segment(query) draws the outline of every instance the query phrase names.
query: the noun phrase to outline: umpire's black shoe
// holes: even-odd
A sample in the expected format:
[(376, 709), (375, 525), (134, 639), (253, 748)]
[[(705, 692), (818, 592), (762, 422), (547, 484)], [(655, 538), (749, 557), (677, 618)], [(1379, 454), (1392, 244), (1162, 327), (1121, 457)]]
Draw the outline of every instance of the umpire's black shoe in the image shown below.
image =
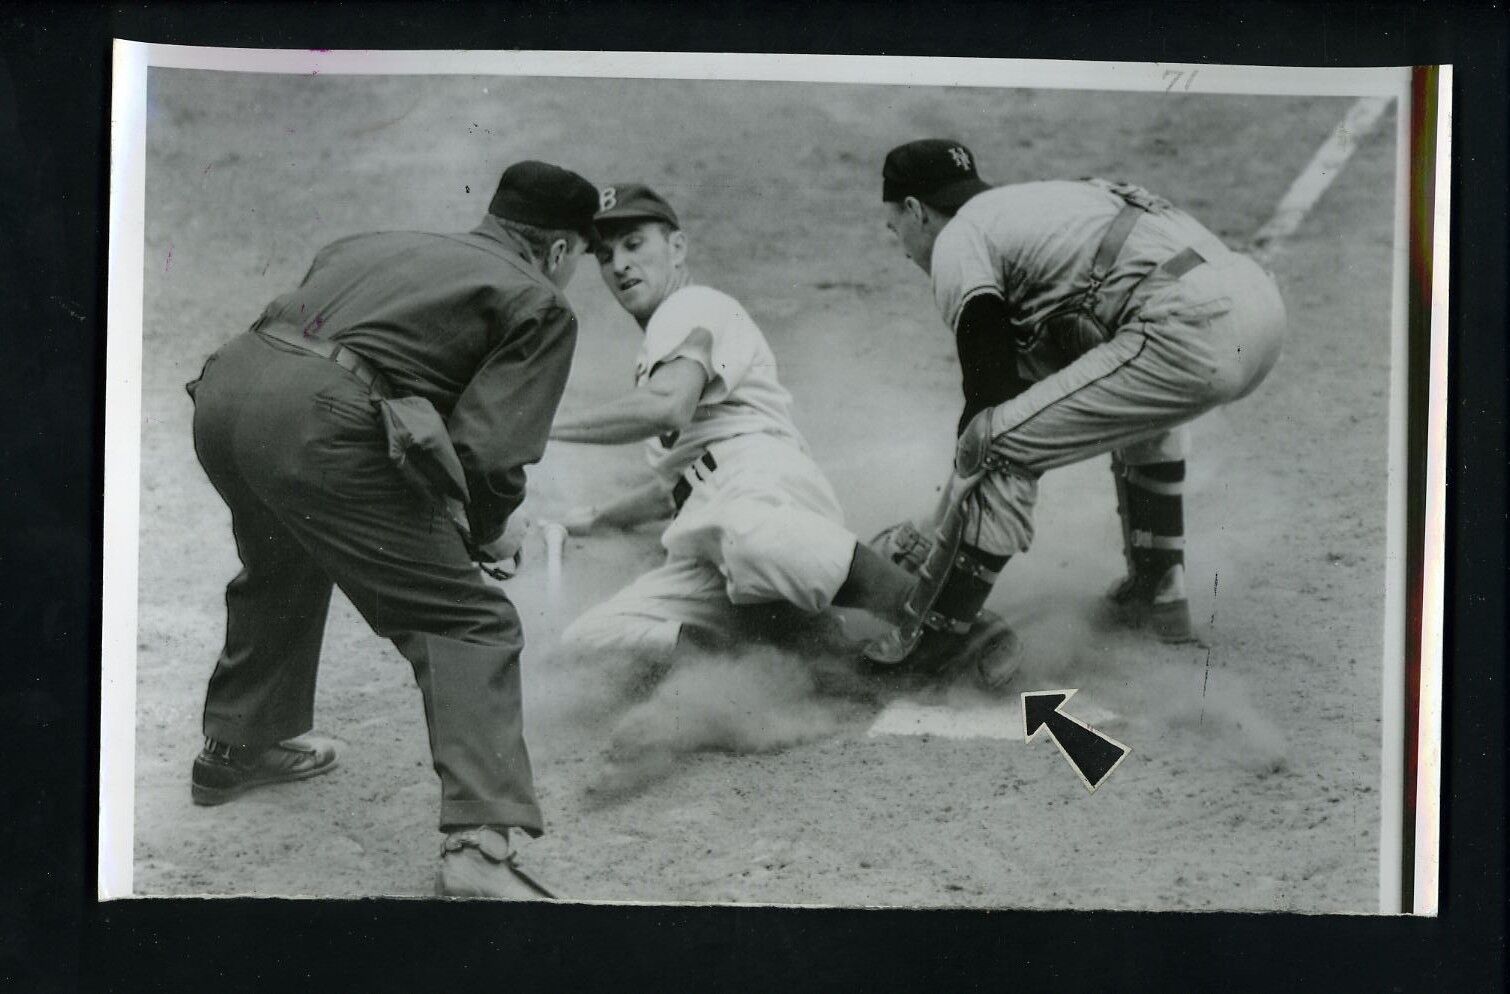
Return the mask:
[(196, 805), (211, 806), (224, 803), (251, 789), (271, 784), (301, 780), (327, 772), (337, 764), (334, 743), (326, 739), (297, 737), (259, 751), (232, 747), (208, 738), (193, 764), (191, 779), (192, 800)]

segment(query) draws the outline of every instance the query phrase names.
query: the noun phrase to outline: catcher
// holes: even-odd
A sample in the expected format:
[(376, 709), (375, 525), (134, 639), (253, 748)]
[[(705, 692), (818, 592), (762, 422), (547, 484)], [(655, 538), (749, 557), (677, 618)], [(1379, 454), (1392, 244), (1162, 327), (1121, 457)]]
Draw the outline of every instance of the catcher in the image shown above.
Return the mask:
[[(668, 655), (682, 642), (716, 643), (741, 638), (741, 607), (784, 603), (811, 615), (833, 606), (861, 608), (893, 624), (904, 624), (915, 576), (863, 544), (844, 527), (841, 506), (791, 419), (791, 397), (778, 381), (775, 358), (758, 326), (734, 298), (694, 282), (687, 266), (687, 239), (670, 204), (643, 184), (623, 184), (601, 190), (595, 251), (604, 283), (645, 333), (631, 392), (586, 411), (556, 419), (551, 439), (592, 444), (643, 442), (652, 473), (650, 481), (605, 504), (572, 511), (564, 524), (575, 534), (672, 517), (662, 537), (667, 560), (570, 625), (562, 640), (577, 648), (638, 650), (656, 656)], [(912, 655), (909, 675), (931, 677), (970, 672), (989, 685), (1004, 682), (1008, 675), (992, 668), (1005, 664), (1013, 634), (1003, 621), (988, 614), (963, 627), (941, 633)]]
[[(878, 664), (901, 663), (926, 642), (937, 624), (966, 625), (974, 616), (1009, 557), (1030, 547), (1038, 476), (1048, 470), (1111, 451), (1129, 575), (1108, 595), (1118, 620), (1176, 642), (1193, 638), (1184, 581), (1182, 486), (1188, 442), (1182, 425), (1206, 411), (1246, 396), (1264, 380), (1280, 354), (1287, 319), (1274, 279), (1255, 262), (1231, 250), (1190, 216), (1139, 187), (1099, 180), (1034, 182), (992, 187), (980, 179), (972, 152), (954, 140), (925, 139), (898, 146), (884, 159), (882, 196), (886, 222), (909, 258), (931, 277), (936, 304), (956, 339), (964, 397), (952, 476), (931, 529), (931, 549), (907, 608), (908, 620), (869, 651)], [(891, 540), (917, 543), (914, 529), (899, 525)]]

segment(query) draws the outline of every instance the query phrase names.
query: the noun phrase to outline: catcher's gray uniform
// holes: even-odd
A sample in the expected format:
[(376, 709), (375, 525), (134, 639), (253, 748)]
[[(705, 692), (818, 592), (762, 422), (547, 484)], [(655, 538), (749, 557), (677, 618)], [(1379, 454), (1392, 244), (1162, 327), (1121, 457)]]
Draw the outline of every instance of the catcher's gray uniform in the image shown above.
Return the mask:
[[(903, 659), (925, 630), (963, 626), (971, 621), (1007, 558), (1031, 546), (1038, 477), (1050, 469), (1112, 451), (1130, 575), (1111, 595), (1125, 621), (1148, 622), (1169, 641), (1190, 638), (1189, 610), (1184, 587), (1182, 490), (1187, 439), (1181, 426), (1207, 410), (1245, 396), (1263, 380), (1278, 359), (1286, 321), (1273, 278), (1252, 260), (1234, 252), (1187, 214), (1139, 187), (1099, 180), (1031, 182), (992, 188), (979, 179), (969, 150), (949, 141), (925, 140), (894, 149), (885, 168), (888, 204), (914, 197), (954, 203), (932, 209), (943, 218), (928, 259), (936, 303), (959, 343), (966, 398), (954, 474), (940, 509), (909, 609), (914, 619), (872, 658)], [(896, 544), (909, 538), (902, 529), (881, 542), (903, 562)], [(902, 204), (910, 238), (922, 222)]]
[[(965, 542), (1003, 556), (1027, 550), (1033, 537), (1031, 514), (1041, 472), (1114, 450), (1125, 467), (1184, 459), (1188, 442), (1181, 426), (1203, 412), (1246, 395), (1263, 380), (1279, 356), (1285, 325), (1285, 311), (1272, 277), (1252, 260), (1231, 250), (1188, 215), (1137, 189), (1084, 181), (1049, 181), (1001, 186), (971, 197), (937, 236), (932, 259), (933, 290), (939, 309), (952, 328), (969, 297), (990, 289), (1002, 295), (1024, 348), (1018, 367), (1033, 383), (1023, 393), (989, 410), (989, 448), (1004, 468), (983, 477), (967, 510)], [(1154, 205), (1132, 227), (1101, 292), (1106, 300), (1127, 292), (1124, 308), (1110, 319), (1111, 338), (1077, 357), (1066, 356), (1040, 322), (1069, 298), (1081, 291), (1103, 233), (1127, 203), (1119, 189), (1130, 190)], [(1164, 265), (1189, 250), (1200, 257), (1189, 270), (1177, 275)]]
[[(986, 187), (963, 145), (928, 139), (893, 150), (886, 163), (887, 202), (913, 198), (914, 206), (901, 205), (910, 240), (934, 215), (922, 216), (908, 185), (957, 206), (933, 208), (943, 220), (930, 245), (929, 269), (936, 301), (959, 346), (966, 398), (953, 472), (909, 606), (911, 620), (869, 654), (884, 663), (908, 657), (928, 630), (956, 630), (972, 623), (1007, 559), (1031, 545), (1038, 478), (1046, 470), (1111, 451), (1129, 575), (1110, 595), (1123, 621), (1149, 625), (1168, 642), (1192, 637), (1184, 571), (1184, 422), (1252, 391), (1274, 366), (1284, 336), (1285, 310), (1272, 277), (1173, 206), (1139, 187), (1093, 179)], [(882, 538), (882, 548), (909, 537), (900, 530)]]

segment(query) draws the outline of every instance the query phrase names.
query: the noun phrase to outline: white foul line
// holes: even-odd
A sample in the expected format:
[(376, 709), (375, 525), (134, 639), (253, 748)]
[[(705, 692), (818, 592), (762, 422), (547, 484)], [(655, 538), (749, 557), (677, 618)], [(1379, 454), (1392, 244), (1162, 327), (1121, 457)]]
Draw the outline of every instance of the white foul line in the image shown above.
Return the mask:
[[(1294, 232), (1340, 172), (1360, 143), (1377, 126), (1393, 97), (1368, 97), (1356, 101), (1281, 199), (1272, 217), (1252, 236), (1250, 253), (1266, 264)], [(867, 733), (869, 737), (905, 735), (960, 739), (983, 738), (1022, 740), (1020, 721), (1013, 725), (1016, 710), (1011, 706), (964, 710), (900, 700), (889, 703), (874, 720)]]
[(1369, 97), (1356, 101), (1330, 136), (1320, 147), (1281, 200), (1270, 220), (1259, 229), (1251, 240), (1251, 252), (1262, 262), (1276, 254), (1284, 240), (1294, 233), (1312, 208), (1336, 177), (1361, 142), (1377, 125), (1393, 98)]

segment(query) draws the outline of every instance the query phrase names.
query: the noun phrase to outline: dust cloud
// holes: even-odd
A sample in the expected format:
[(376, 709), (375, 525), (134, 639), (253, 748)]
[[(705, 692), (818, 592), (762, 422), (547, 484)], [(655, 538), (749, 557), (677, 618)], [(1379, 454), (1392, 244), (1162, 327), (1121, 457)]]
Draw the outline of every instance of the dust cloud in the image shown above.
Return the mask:
[(672, 660), (656, 660), (627, 653), (556, 653), (552, 666), (529, 687), (530, 739), (546, 747), (596, 742), (602, 766), (586, 790), (602, 802), (635, 792), (674, 772), (679, 759), (693, 753), (757, 754), (773, 752), (830, 737), (866, 715), (874, 703), (869, 684), (839, 657), (807, 655), (776, 647), (756, 646), (727, 652), (679, 651)]

